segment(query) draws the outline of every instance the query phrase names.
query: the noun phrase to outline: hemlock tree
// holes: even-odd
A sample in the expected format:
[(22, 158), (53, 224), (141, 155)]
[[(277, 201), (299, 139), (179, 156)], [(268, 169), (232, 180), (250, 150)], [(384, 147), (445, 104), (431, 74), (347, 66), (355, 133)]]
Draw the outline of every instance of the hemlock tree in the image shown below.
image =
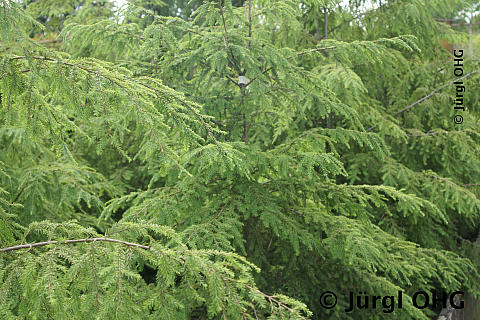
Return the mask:
[[(351, 1), (347, 8), (338, 1), (253, 0), (183, 1), (130, 1), (118, 11), (110, 1), (0, 1), (1, 62), (0, 199), (0, 313), (2, 318), (53, 319), (356, 319), (436, 319), (442, 306), (418, 309), (410, 302), (414, 292), (436, 290), (439, 294), (462, 290), (478, 298), (480, 293), (478, 267), (480, 152), (478, 62), (464, 55), (462, 82), (466, 89), (462, 125), (454, 124), (455, 75), (452, 56), (441, 48), (438, 41), (447, 39), (461, 48), (466, 36), (433, 19), (454, 17), (468, 7), (461, 1)], [(347, 313), (349, 292), (381, 296), (395, 295), (403, 290), (403, 308), (371, 308)], [(337, 293), (338, 306), (324, 309), (320, 296), (324, 290)]]

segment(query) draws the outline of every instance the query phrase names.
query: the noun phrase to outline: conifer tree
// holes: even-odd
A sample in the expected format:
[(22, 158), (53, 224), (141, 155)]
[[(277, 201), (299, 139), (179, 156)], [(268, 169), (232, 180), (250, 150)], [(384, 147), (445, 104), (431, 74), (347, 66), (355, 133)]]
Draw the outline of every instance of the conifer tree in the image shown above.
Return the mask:
[[(0, 314), (2, 318), (59, 319), (151, 319), (385, 319), (381, 307), (347, 312), (349, 292), (388, 296), (403, 292), (403, 308), (392, 309), (394, 319), (436, 319), (442, 306), (420, 309), (412, 305), (411, 298), (417, 291), (464, 291), (479, 298), (478, 241), (480, 206), (480, 155), (478, 59), (464, 55), (463, 75), (454, 74), (453, 56), (438, 45), (446, 38), (461, 50), (467, 36), (434, 19), (458, 15), (467, 8), (463, 2), (452, 0), (350, 1), (348, 7), (335, 0), (250, 0), (176, 1), (131, 0), (118, 9), (111, 1), (0, 1), (0, 124)], [(453, 108), (457, 92), (453, 82), (461, 77), (465, 89), (463, 113)], [(320, 296), (324, 290), (337, 293), (338, 306), (326, 310)], [(462, 125), (452, 121), (457, 114), (464, 116)]]

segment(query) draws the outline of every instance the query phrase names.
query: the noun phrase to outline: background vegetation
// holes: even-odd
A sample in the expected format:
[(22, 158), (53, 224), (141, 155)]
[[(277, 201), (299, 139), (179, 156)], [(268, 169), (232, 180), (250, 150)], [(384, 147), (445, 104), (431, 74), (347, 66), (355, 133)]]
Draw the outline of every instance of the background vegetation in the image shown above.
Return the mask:
[[(335, 0), (189, 0), (129, 0), (120, 8), (110, 1), (74, 0), (0, 0), (0, 248), (0, 318), (5, 319), (413, 319), (436, 319), (442, 306), (417, 310), (409, 300), (417, 290), (444, 292), (466, 291), (471, 320), (480, 293), (478, 249), (480, 206), (480, 109), (478, 39), (474, 34), (478, 3), (458, 0), (357, 0), (346, 3)], [(372, 295), (396, 295), (398, 289), (404, 291), (404, 306), (388, 316), (379, 308), (346, 313), (348, 293), (365, 291)], [(442, 45), (463, 51), (464, 111), (454, 111), (455, 81), (453, 57)], [(322, 291), (336, 292), (339, 299), (336, 308), (323, 309), (320, 298)], [(463, 115), (463, 124), (453, 123), (456, 114)], [(457, 27), (442, 19), (457, 21)]]

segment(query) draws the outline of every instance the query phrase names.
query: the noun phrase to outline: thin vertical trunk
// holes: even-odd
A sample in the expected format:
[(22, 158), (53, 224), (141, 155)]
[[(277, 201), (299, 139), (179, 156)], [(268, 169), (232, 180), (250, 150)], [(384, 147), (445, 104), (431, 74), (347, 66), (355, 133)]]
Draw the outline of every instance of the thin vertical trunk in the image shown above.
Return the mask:
[[(243, 132), (242, 139), (246, 145), (247, 143), (248, 145), (249, 135), (249, 122), (248, 124), (246, 113), (242, 113), (243, 123)], [(241, 92), (241, 100), (240, 104), (241, 108), (245, 109), (245, 95), (246, 95), (245, 91), (245, 87), (242, 87), (240, 88)]]
[[(249, 27), (249, 31), (248, 33), (249, 39), (251, 38), (252, 34), (252, 21), (251, 4), (251, 0), (249, 0), (248, 3), (248, 13)], [(250, 47), (250, 39), (248, 46)]]
[(248, 135), (249, 125), (247, 121), (245, 113), (242, 115), (243, 119), (243, 133), (242, 140), (246, 143), (244, 144), (248, 144)]
[[(328, 39), (328, 12), (326, 7), (323, 8), (324, 18), (324, 39)], [(332, 117), (332, 113), (330, 112), (328, 116), (328, 123), (327, 125), (330, 130), (333, 126), (332, 121), (333, 123)], [(329, 54), (328, 50), (325, 50), (325, 55), (328, 59), (329, 58)]]
[[(249, 23), (248, 28), (248, 36), (249, 38), (248, 45), (249, 49), (251, 45), (252, 27), (252, 11), (251, 0), (248, 0), (248, 19)], [(245, 113), (242, 114), (243, 122), (243, 134), (242, 139), (246, 145), (247, 143), (248, 145), (248, 138), (249, 124)], [(241, 100), (241, 104), (243, 108), (244, 106), (245, 88), (242, 87), (241, 90), (242, 97)], [(245, 75), (246, 71), (245, 69), (242, 74)]]
[(469, 54), (471, 58), (473, 55), (473, 44), (472, 40), (473, 36), (473, 31), (472, 27), (473, 21), (473, 14), (472, 12), (470, 16), (469, 27)]
[[(328, 17), (327, 8), (325, 7), (323, 8), (324, 16), (324, 39), (328, 39)], [(329, 54), (328, 50), (325, 50), (325, 55), (328, 59), (329, 56)]]

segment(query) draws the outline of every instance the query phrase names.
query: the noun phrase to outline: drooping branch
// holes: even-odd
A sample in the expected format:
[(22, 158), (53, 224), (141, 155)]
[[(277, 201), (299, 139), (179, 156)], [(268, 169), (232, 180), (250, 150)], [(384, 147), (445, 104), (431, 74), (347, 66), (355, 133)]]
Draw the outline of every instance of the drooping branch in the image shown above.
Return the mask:
[[(290, 313), (294, 313), (296, 311), (281, 301), (277, 299), (276, 298), (275, 296), (266, 294), (258, 289), (253, 287), (249, 285), (245, 285), (245, 287), (249, 289), (249, 290), (258, 294), (262, 296), (266, 299), (268, 300), (270, 305), (277, 305), (279, 308), (284, 309), (290, 312)], [(220, 276), (226, 284), (229, 280), (230, 282), (241, 283), (237, 280), (230, 277), (226, 278), (220, 275)], [(308, 318), (304, 318), (306, 317), (300, 315), (301, 320), (305, 320)]]
[[(387, 6), (388, 2), (383, 4), (381, 2), (378, 8), (371, 9), (364, 12), (358, 14), (352, 17), (351, 18), (341, 22), (341, 23), (335, 26), (330, 29), (330, 32), (332, 32), (337, 29), (347, 24), (349, 24), (355, 20), (356, 20), (362, 17), (371, 13), (375, 12), (376, 10), (383, 9)], [(324, 34), (324, 36), (319, 38), (319, 40), (326, 39)], [(392, 1), (391, 1), (390, 4), (394, 2)]]
[(337, 46), (328, 46), (330, 47), (316, 48), (312, 49), (303, 51), (297, 53), (298, 56), (303, 55), (308, 53), (312, 53), (322, 51), (324, 51), (337, 48)]
[[(108, 75), (96, 70), (77, 64), (66, 61), (48, 57), (36, 56), (14, 56), (9, 59), (12, 60), (20, 60), (29, 58), (35, 60), (54, 62), (82, 70), (99, 78), (101, 77), (112, 82), (120, 88), (123, 89), (136, 105), (138, 110), (142, 113), (147, 113), (141, 108), (139, 108), (138, 102), (134, 99), (127, 89), (121, 82), (124, 81), (132, 81), (137, 85), (149, 89), (157, 95), (162, 96), (162, 93), (155, 87), (128, 77), (125, 75), (118, 76)], [(214, 135), (210, 127), (204, 120), (201, 114), (188, 104), (188, 102), (177, 96), (173, 95), (169, 97), (163, 97), (170, 101), (174, 99), (181, 103), (184, 106), (192, 113), (207, 131), (208, 134), (217, 146), (224, 152)]]
[(406, 111), (416, 105), (429, 98), (435, 94), (442, 89), (449, 85), (449, 84), (454, 82), (465, 78), (477, 72), (477, 70), (475, 70), (463, 76), (464, 77), (457, 78), (446, 83), (440, 87), (436, 89), (429, 94), (425, 96), (417, 101), (395, 113), (395, 115), (397, 115)]
[[(431, 93), (425, 96), (395, 113), (394, 116), (396, 116), (410, 109), (420, 103), (426, 100), (432, 96), (452, 83), (468, 77), (475, 73), (479, 71), (480, 70), (475, 70), (459, 78), (456, 78), (447, 82), (441, 86), (432, 91)], [(367, 132), (370, 131), (376, 127), (378, 125), (374, 125), (366, 130)]]
[(242, 73), (240, 68), (236, 62), (236, 60), (231, 47), (228, 45), (227, 40), (228, 34), (225, 17), (221, 0), (219, 0), (218, 4), (219, 6), (219, 11), (221, 16), (224, 34), (223, 35), (224, 46), (226, 50), (230, 53), (231, 57), (231, 59), (227, 58), (232, 65), (232, 67), (236, 69), (239, 74), (241, 74)]
[(49, 241), (19, 245), (3, 248), (0, 249), (0, 252), (4, 252), (17, 250), (27, 248), (39, 247), (48, 245), (53, 244), (62, 244), (83, 243), (101, 241), (103, 241), (123, 244), (130, 247), (136, 247), (148, 250), (151, 247), (144, 245), (139, 244), (110, 238), (86, 238), (82, 239), (75, 239), (60, 241)]

